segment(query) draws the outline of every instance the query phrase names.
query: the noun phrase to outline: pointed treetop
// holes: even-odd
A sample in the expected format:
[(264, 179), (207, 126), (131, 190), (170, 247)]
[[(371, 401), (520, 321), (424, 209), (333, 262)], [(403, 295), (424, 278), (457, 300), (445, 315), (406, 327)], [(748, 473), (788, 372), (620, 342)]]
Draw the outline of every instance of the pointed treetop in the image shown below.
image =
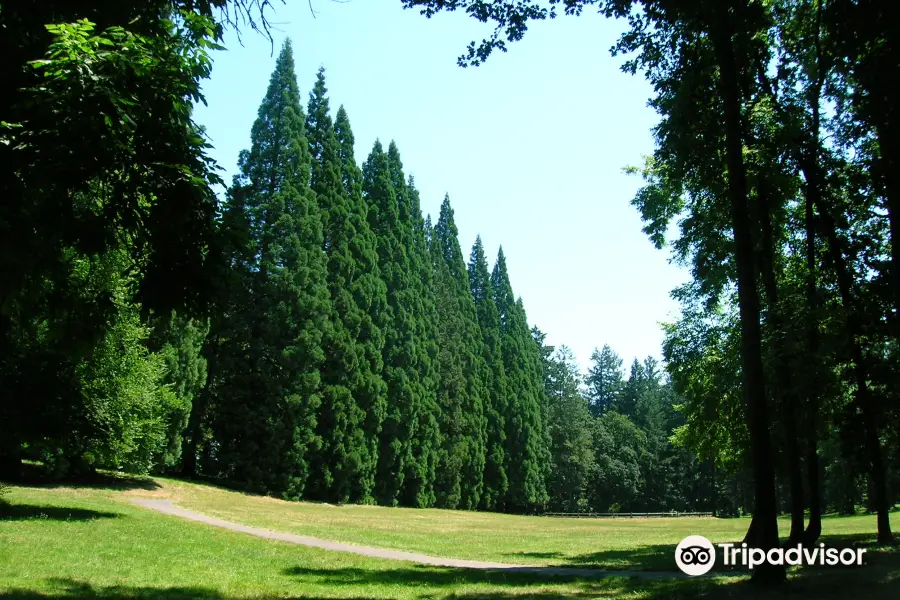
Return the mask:
[(388, 154), (390, 158), (398, 164), (401, 169), (402, 167), (402, 162), (400, 159), (400, 155), (398, 147), (394, 139), (392, 139), (389, 144), (388, 150)]
[(503, 278), (508, 280), (507, 269), (506, 263), (505, 256), (502, 245), (499, 248), (497, 257), (494, 268), (494, 271), (500, 274)]
[(335, 118), (335, 131), (344, 152), (349, 152), (352, 154), (355, 141), (352, 131), (348, 115), (343, 105), (340, 105)]
[(257, 117), (251, 129), (251, 148), (249, 152), (240, 152), (239, 167), (242, 176), (254, 184), (266, 186), (269, 193), (277, 192), (287, 179), (301, 186), (309, 182), (310, 157), (306, 137), (305, 117), (295, 73), (293, 56), (290, 41), (286, 40), (276, 61), (265, 96), (260, 104)]
[(276, 61), (275, 67), (271, 75), (266, 97), (268, 98), (273, 91), (280, 91), (284, 89), (288, 89), (293, 92), (296, 92), (299, 98), (299, 89), (296, 82), (295, 67), (291, 43), (288, 37), (283, 43), (282, 48)]
[(450, 203), (449, 194), (445, 194), (444, 200), (441, 205), (438, 223), (438, 227), (445, 226), (455, 237), (458, 233), (455, 223), (454, 216), (454, 212)]
[(328, 160), (340, 160), (340, 144), (337, 138), (331, 119), (324, 74), (324, 68), (319, 68), (317, 80), (309, 95), (306, 124), (306, 128), (310, 151), (314, 166), (313, 171), (313, 184), (322, 176), (320, 171), (324, 166), (326, 152), (334, 156)]
[(327, 94), (327, 89), (325, 81), (325, 67), (320, 67), (317, 73), (316, 82), (310, 94), (310, 104), (315, 99), (320, 102), (324, 103), (327, 108), (328, 103)]

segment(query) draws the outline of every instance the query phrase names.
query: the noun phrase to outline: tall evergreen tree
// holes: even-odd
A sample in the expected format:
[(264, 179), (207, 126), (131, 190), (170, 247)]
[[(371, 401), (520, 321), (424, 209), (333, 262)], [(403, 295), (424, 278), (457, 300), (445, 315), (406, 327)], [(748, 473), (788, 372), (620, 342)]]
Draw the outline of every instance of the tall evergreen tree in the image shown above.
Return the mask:
[(509, 484), (505, 505), (507, 509), (515, 511), (531, 511), (543, 506), (547, 500), (546, 477), (550, 462), (544, 417), (544, 395), (541, 368), (540, 349), (532, 338), (524, 311), (516, 300), (508, 276), (505, 258), (501, 247), (490, 278), (501, 323), (501, 344), (510, 400), (505, 416), (506, 434), (506, 468)]
[[(440, 444), (439, 420), (440, 410), (437, 401), (439, 375), (438, 368), (438, 320), (432, 263), (428, 248), (427, 233), (428, 228), (422, 216), (419, 192), (415, 186), (414, 178), (411, 174), (406, 182), (408, 207), (405, 218), (409, 219), (411, 240), (407, 243), (411, 264), (413, 268), (412, 289), (414, 313), (416, 317), (416, 346), (423, 393), (420, 399), (419, 428), (415, 439), (414, 454), (423, 469), (411, 481), (416, 484), (407, 487), (407, 495), (411, 498), (421, 496), (425, 504), (433, 504), (436, 499), (433, 488), (438, 466), (438, 451)], [(398, 152), (392, 162), (393, 168), (402, 167)]]
[[(412, 279), (415, 275), (411, 264), (407, 243), (411, 237), (402, 230), (409, 225), (401, 221), (401, 209), (395, 184), (403, 181), (397, 174), (396, 159), (394, 165), (377, 140), (363, 168), (364, 187), (369, 213), (369, 223), (376, 235), (380, 270), (387, 289), (387, 308), (374, 316), (385, 334), (383, 375), (388, 388), (388, 403), (380, 439), (376, 497), (380, 503), (391, 505), (400, 503), (421, 506), (433, 504), (427, 449), (417, 445), (420, 422), (427, 397), (420, 361), (425, 353), (417, 345), (423, 342), (417, 338)], [(406, 204), (407, 193), (401, 189), (401, 197)]]
[(636, 357), (632, 363), (628, 380), (624, 384), (622, 392), (619, 397), (618, 401), (612, 406), (615, 410), (629, 418), (633, 419), (635, 415), (637, 404), (646, 386), (648, 379), (645, 373), (644, 366)]
[(238, 334), (226, 342), (234, 345), (229, 354), (240, 357), (245, 369), (233, 371), (218, 368), (219, 389), (229, 388), (227, 395), (217, 398), (214, 425), (217, 473), (245, 488), (296, 498), (302, 494), (310, 472), (309, 453), (321, 444), (316, 434), (316, 417), (320, 402), (320, 368), (324, 357), (321, 345), (330, 310), (321, 216), (314, 194), (310, 188), (310, 156), (290, 42), (284, 43), (251, 133), (251, 150), (242, 152), (237, 175), (230, 196), (246, 214), (248, 248), (245, 279), (253, 299), (227, 318), (234, 321), (225, 328)]
[(373, 321), (372, 314), (384, 308), (386, 291), (378, 270), (375, 237), (368, 224), (366, 210), (358, 186), (344, 185), (356, 172), (344, 174), (352, 160), (352, 144), (345, 150), (344, 145), (352, 135), (346, 113), (342, 111), (337, 131), (330, 117), (324, 69), (320, 69), (309, 100), (306, 127), (312, 163), (311, 187), (316, 195), (324, 224), (324, 248), (328, 258), (328, 280), (332, 310), (329, 327), (323, 340), (325, 359), (322, 370), (323, 386), (317, 433), (322, 440), (322, 447), (315, 457), (310, 496), (334, 502), (366, 502), (372, 500), (377, 462), (377, 437), (384, 415), (387, 391), (381, 375), (383, 336)]
[(480, 503), (486, 455), (487, 429), (485, 406), (489, 401), (485, 380), (488, 371), (483, 354), (483, 342), (477, 319), (476, 308), (458, 238), (458, 232), (449, 198), (445, 196), (438, 221), (434, 228), (431, 247), (435, 271), (435, 287), (437, 299), (439, 360), (440, 372), (438, 398), (441, 414), (442, 445), (436, 487), (439, 505), (447, 507), (476, 508)]
[[(362, 266), (366, 269), (365, 273), (358, 276), (359, 291), (368, 290), (371, 295), (370, 299), (365, 296), (353, 296), (362, 308), (369, 301), (367, 314), (358, 316), (361, 320), (359, 327), (360, 337), (364, 342), (365, 360), (373, 375), (381, 380), (382, 392), (376, 396), (365, 396), (359, 401), (366, 414), (364, 428), (368, 456), (372, 463), (360, 481), (367, 496), (374, 496), (374, 487), (378, 472), (378, 461), (381, 431), (387, 408), (387, 387), (382, 376), (384, 342), (384, 333), (379, 326), (379, 317), (387, 308), (387, 290), (378, 265), (378, 243), (369, 221), (368, 206), (363, 196), (363, 174), (355, 160), (354, 147), (355, 141), (348, 115), (342, 105), (336, 115), (334, 127), (339, 147), (342, 180), (350, 211), (349, 221), (357, 233), (351, 240), (350, 247)], [(372, 236), (367, 238), (366, 232)]]
[(488, 265), (480, 235), (473, 245), (468, 266), (469, 284), (475, 303), (478, 320), (483, 342), (482, 347), (484, 362), (487, 367), (485, 383), (488, 393), (485, 411), (487, 418), (487, 440), (482, 507), (488, 510), (493, 510), (501, 506), (507, 492), (509, 483), (506, 471), (505, 445), (506, 437), (504, 417), (507, 413), (510, 402), (501, 343), (502, 336), (499, 312), (496, 305)]
[(585, 379), (586, 393), (592, 414), (596, 417), (602, 414), (617, 404), (623, 390), (623, 379), (621, 370), (622, 360), (609, 345), (604, 345), (602, 350), (594, 349), (591, 355), (591, 366)]

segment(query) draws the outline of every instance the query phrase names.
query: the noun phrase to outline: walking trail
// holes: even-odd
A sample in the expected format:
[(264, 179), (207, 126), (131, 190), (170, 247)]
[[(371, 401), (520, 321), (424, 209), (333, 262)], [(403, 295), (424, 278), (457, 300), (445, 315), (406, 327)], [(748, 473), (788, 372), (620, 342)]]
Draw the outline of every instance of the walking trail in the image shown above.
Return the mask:
[(410, 562), (434, 566), (471, 569), (488, 571), (501, 570), (509, 572), (553, 576), (562, 576), (592, 578), (617, 577), (636, 577), (654, 579), (683, 577), (682, 573), (670, 572), (636, 571), (610, 571), (582, 568), (535, 566), (436, 557), (418, 553), (364, 546), (257, 528), (222, 520), (176, 506), (169, 500), (132, 498), (133, 503), (159, 512), (218, 527), (259, 537), (327, 550), (357, 554), (369, 557)]

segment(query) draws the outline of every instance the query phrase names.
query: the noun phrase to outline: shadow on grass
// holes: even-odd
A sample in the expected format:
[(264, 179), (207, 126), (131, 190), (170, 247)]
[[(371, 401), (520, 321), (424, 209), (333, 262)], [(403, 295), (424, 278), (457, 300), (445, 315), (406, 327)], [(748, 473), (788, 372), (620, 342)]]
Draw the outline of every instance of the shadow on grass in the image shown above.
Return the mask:
[[(49, 589), (40, 591), (21, 589), (14, 589), (0, 592), (0, 600), (109, 600), (123, 598), (135, 600), (239, 600), (237, 596), (224, 595), (217, 591), (199, 587), (166, 587), (96, 586), (68, 579), (45, 580)], [(324, 598), (313, 596), (298, 596), (289, 598), (282, 596), (256, 596), (261, 600), (280, 598), (284, 600), (324, 600)], [(342, 596), (342, 600), (373, 600), (364, 596)]]
[(62, 478), (56, 478), (49, 475), (45, 468), (37, 464), (24, 464), (21, 478), (8, 482), (23, 487), (56, 488), (82, 488), (118, 491), (139, 490), (153, 491), (162, 487), (151, 478), (108, 472), (94, 472), (87, 474)]
[[(597, 569), (613, 571), (634, 571), (679, 572), (674, 559), (676, 544), (660, 544), (641, 546), (619, 550), (606, 550), (570, 556), (565, 556), (556, 552), (541, 553), (523, 552), (506, 554), (513, 557), (556, 559), (549, 566), (563, 568), (576, 568)], [(864, 558), (867, 564), (875, 562), (896, 561), (900, 569), (900, 547), (881, 547), (876, 544), (876, 535), (871, 534), (825, 535), (819, 541), (829, 548), (868, 548)], [(742, 569), (722, 564), (721, 551), (717, 551), (719, 559), (713, 569), (713, 574), (726, 575), (742, 574)], [(740, 547), (740, 539), (734, 542)]]
[(371, 570), (356, 568), (320, 569), (301, 567), (293, 567), (283, 571), (284, 575), (296, 577), (302, 581), (309, 581), (319, 584), (338, 586), (383, 585), (410, 587), (435, 586), (440, 587), (470, 584), (490, 584), (516, 586), (522, 586), (531, 584), (568, 583), (583, 581), (584, 577), (573, 575), (543, 576), (530, 571), (522, 571), (514, 569), (490, 570), (426, 566), (405, 566), (393, 569)]
[(121, 514), (109, 512), (104, 512), (87, 509), (23, 504), (0, 504), (0, 521), (32, 520), (30, 519), (61, 521), (88, 521), (107, 518), (117, 518)]
[[(852, 569), (810, 569), (792, 572), (787, 582), (777, 587), (762, 587), (750, 581), (748, 577), (708, 576), (693, 578), (650, 579), (634, 577), (614, 577), (592, 580), (575, 577), (550, 578), (496, 571), (459, 570), (427, 567), (372, 571), (360, 569), (341, 569), (329, 570), (294, 568), (287, 571), (303, 581), (332, 586), (386, 586), (422, 591), (416, 595), (421, 599), (436, 600), (514, 600), (526, 597), (535, 600), (551, 600), (603, 598), (611, 599), (640, 598), (644, 600), (751, 600), (772, 598), (782, 600), (843, 600), (847, 598), (864, 598), (868, 600), (895, 600), (900, 597), (900, 571), (890, 564)], [(567, 584), (567, 589), (555, 590), (549, 585)], [(483, 585), (485, 590), (456, 591)], [(335, 596), (340, 597), (340, 590), (335, 590)]]
[(505, 556), (514, 556), (531, 558), (558, 559), (562, 559), (565, 555), (559, 552), (518, 552), (516, 553), (506, 553)]

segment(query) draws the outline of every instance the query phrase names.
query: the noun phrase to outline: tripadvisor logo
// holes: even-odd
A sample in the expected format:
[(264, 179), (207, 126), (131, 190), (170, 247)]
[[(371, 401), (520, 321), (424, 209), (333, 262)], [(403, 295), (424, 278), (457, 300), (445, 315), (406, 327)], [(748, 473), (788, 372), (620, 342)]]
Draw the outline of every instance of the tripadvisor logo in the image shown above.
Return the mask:
[[(835, 566), (839, 564), (846, 566), (863, 565), (863, 555), (867, 549), (856, 548), (827, 548), (821, 543), (818, 548), (804, 548), (801, 544), (788, 548), (777, 547), (766, 551), (759, 548), (751, 548), (746, 544), (723, 543), (716, 545), (722, 549), (723, 566), (743, 566), (750, 569), (765, 563), (773, 565), (808, 565)], [(716, 559), (716, 550), (712, 543), (703, 536), (693, 535), (685, 538), (676, 546), (675, 557), (676, 563), (680, 570), (691, 577), (705, 574), (714, 566)]]
[(714, 566), (716, 556), (715, 549), (710, 541), (705, 537), (697, 535), (692, 535), (685, 538), (678, 544), (675, 554), (676, 563), (681, 570), (688, 575), (693, 576), (697, 576), (705, 574)]

